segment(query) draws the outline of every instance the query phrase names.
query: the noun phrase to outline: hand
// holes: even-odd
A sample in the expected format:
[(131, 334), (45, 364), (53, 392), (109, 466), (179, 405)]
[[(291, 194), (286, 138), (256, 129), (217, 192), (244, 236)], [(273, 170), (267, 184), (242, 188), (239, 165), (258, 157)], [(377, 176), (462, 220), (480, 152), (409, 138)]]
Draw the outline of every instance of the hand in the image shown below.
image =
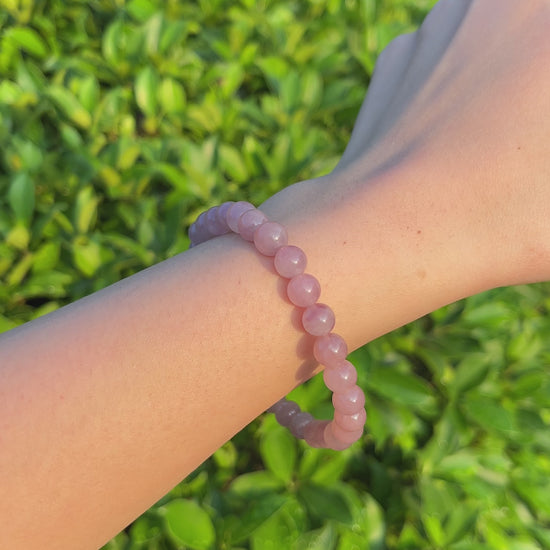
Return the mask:
[(460, 239), (462, 247), (477, 251), (490, 266), (488, 287), (550, 279), (550, 32), (550, 2), (543, 0), (520, 2), (512, 0), (443, 0), (438, 3), (417, 32), (399, 37), (390, 44), (379, 58), (367, 97), (360, 111), (351, 140), (333, 176), (354, 184), (355, 191), (380, 173), (394, 172), (393, 188), (397, 211), (401, 213), (417, 203), (409, 198), (413, 194), (421, 194), (440, 223), (441, 237), (450, 244)]

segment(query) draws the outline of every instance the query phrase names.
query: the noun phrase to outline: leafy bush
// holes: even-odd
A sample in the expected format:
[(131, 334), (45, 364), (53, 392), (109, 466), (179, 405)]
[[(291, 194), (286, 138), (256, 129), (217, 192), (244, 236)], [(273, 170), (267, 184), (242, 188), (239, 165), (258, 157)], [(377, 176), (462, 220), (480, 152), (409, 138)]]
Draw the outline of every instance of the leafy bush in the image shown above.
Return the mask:
[[(334, 166), (347, 141), (378, 53), (395, 35), (415, 29), (434, 2), (430, 0), (261, 0), (178, 2), (174, 0), (99, 0), (95, 2), (48, 0), (5, 0), (0, 15), (0, 235), (0, 330), (5, 330), (52, 310), (187, 248), (185, 228), (198, 212), (221, 201), (246, 198), (257, 204), (287, 184), (324, 174)], [(340, 549), (534, 549), (550, 547), (550, 431), (550, 380), (543, 367), (550, 354), (549, 287), (539, 285), (493, 291), (442, 309), (357, 351), (354, 356), (367, 397), (368, 434), (361, 443), (342, 453), (309, 449), (279, 428), (271, 417), (259, 418), (104, 548), (109, 549)], [(294, 392), (295, 400), (319, 414), (330, 404), (321, 380), (315, 379)]]

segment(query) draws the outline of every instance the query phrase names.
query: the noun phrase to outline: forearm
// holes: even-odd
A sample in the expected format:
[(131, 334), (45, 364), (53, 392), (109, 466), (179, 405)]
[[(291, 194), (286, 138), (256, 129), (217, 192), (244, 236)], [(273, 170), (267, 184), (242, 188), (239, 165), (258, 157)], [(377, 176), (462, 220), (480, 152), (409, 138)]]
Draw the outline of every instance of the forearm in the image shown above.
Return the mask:
[[(311, 345), (299, 327), (295, 310), (285, 299), (281, 281), (269, 266), (271, 262), (235, 236), (216, 239), (3, 336), (0, 342), (0, 483), (2, 487), (0, 517), (11, 518), (0, 534), (0, 545), (12, 548), (92, 548), (102, 544), (164, 494), (234, 434), (313, 371)], [(397, 194), (394, 172), (369, 182), (334, 182), (330, 177), (292, 187), (268, 201), (263, 210), (288, 226), (291, 243), (301, 246), (309, 256), (308, 271), (321, 280), (322, 300), (333, 307), (337, 320), (335, 331), (343, 335), (353, 348), (460, 297), (482, 290), (487, 282), (477, 270), (481, 262), (477, 250), (465, 256), (461, 239), (450, 235), (462, 223), (460, 205), (443, 217), (434, 216), (422, 193)], [(339, 198), (347, 184), (350, 192)]]

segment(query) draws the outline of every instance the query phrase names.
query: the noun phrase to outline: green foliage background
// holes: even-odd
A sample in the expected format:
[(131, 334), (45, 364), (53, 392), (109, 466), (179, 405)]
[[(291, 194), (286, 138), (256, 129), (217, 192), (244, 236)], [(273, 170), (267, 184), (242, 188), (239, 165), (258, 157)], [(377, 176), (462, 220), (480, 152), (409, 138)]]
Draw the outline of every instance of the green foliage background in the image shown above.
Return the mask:
[[(417, 28), (433, 0), (201, 0), (197, 2), (168, 0), (0, 0), (0, 330), (8, 330), (186, 249), (185, 229), (201, 210), (220, 201), (246, 199), (259, 203), (286, 185), (329, 172), (344, 149), (379, 52), (394, 36)], [(157, 504), (114, 539), (104, 549), (239, 549), (378, 550), (387, 549), (526, 550), (550, 548), (550, 379), (545, 369), (550, 353), (550, 334), (548, 285), (497, 290), (454, 304), (380, 339), (353, 354), (367, 395), (368, 433), (362, 441), (344, 453), (310, 449), (290, 437), (270, 416), (256, 420)], [(314, 413), (326, 414), (330, 398), (320, 379), (294, 391), (294, 398)]]

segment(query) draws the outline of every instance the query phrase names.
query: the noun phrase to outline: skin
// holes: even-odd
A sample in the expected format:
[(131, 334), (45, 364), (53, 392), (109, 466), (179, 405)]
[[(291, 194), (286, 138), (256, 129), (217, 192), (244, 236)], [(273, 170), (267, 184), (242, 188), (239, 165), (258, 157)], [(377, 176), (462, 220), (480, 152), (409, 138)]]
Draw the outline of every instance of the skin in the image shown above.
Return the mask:
[[(441, 0), (418, 32), (397, 39), (382, 53), (349, 145), (335, 171), (327, 176), (293, 185), (261, 205), (270, 217), (287, 225), (291, 242), (308, 252), (308, 271), (317, 276), (323, 288), (322, 300), (333, 307), (337, 320), (335, 331), (345, 337), (352, 349), (450, 302), (494, 287), (550, 279), (550, 100), (550, 2), (543, 0)], [(270, 264), (236, 236), (225, 236), (204, 244), (0, 337), (0, 517), (6, 519), (0, 532), (0, 547), (15, 549), (42, 548), (71, 549), (98, 548), (162, 496), (244, 426), (317, 369), (311, 358), (311, 341), (306, 338)]]

